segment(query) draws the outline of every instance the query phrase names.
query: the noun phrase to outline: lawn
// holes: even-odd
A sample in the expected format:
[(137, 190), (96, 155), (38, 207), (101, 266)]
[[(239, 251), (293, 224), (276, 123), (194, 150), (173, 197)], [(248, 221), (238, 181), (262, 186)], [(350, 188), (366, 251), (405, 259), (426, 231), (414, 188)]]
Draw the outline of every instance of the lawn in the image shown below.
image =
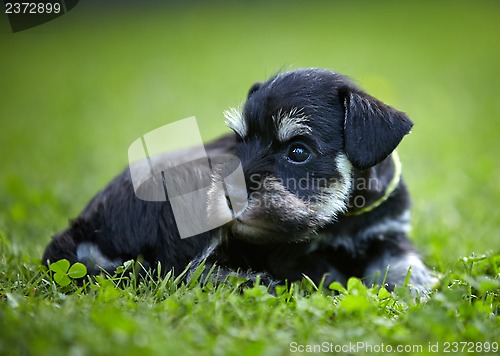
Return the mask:
[[(0, 25), (0, 324), (0, 355), (167, 354), (283, 354), (312, 351), (339, 351), (343, 353), (394, 352), (424, 353), (436, 351), (491, 353), (500, 341), (500, 146), (498, 139), (500, 132), (500, 3), (489, 1), (398, 2), (394, 1), (308, 2), (226, 2), (129, 6), (82, 0), (70, 13), (41, 26), (12, 35), (4, 18)], [(223, 122), (222, 111), (242, 103), (251, 85), (280, 70), (300, 67), (325, 67), (347, 75), (373, 95), (409, 114), (416, 126), (398, 149), (414, 203), (412, 239), (428, 265), (443, 276), (427, 303), (416, 300), (403, 288), (390, 293), (379, 287), (366, 287), (353, 278), (346, 288), (333, 284), (334, 291), (318, 289), (306, 279), (273, 295), (260, 285), (241, 291), (235, 278), (220, 286), (198, 281), (185, 285), (173, 276), (161, 279), (135, 277), (133, 265), (114, 278), (101, 277), (83, 287), (72, 283), (62, 288), (39, 266), (41, 255), (52, 234), (64, 228), (94, 194), (127, 164), (128, 145), (143, 134), (175, 120), (196, 116), (205, 141), (228, 131)]]

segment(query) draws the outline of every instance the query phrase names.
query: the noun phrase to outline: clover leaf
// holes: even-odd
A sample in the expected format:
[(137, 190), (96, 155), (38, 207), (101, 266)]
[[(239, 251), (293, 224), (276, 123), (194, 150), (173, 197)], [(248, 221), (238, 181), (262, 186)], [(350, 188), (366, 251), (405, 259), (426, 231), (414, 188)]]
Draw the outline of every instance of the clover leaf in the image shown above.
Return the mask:
[(71, 283), (71, 280), (81, 278), (87, 274), (87, 270), (85, 266), (81, 263), (77, 262), (70, 266), (70, 262), (66, 259), (63, 259), (56, 262), (50, 264), (49, 269), (54, 272), (53, 276), (53, 280), (59, 285), (63, 287)]

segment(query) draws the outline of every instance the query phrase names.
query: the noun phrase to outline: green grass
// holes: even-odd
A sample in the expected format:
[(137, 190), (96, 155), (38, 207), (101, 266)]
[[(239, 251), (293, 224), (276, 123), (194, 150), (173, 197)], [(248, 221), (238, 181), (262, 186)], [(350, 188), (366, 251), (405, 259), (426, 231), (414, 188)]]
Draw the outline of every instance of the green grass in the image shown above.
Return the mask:
[[(493, 1), (420, 2), (416, 3), (359, 1), (334, 4), (325, 1), (307, 5), (296, 2), (178, 6), (127, 11), (80, 4), (65, 16), (29, 31), (11, 34), (4, 22), (0, 30), (0, 256), (0, 354), (193, 354), (286, 354), (292, 351), (290, 343), (346, 345), (360, 341), (376, 345), (422, 345), (424, 352), (438, 341), (442, 352), (446, 342), (500, 342), (500, 200), (498, 135), (500, 131), (500, 64), (500, 5)], [(306, 279), (274, 297), (260, 285), (240, 291), (238, 279), (216, 286), (200, 282), (184, 285), (173, 277), (141, 281), (127, 270), (119, 279), (99, 278), (83, 287), (73, 285), (59, 287), (39, 265), (41, 255), (52, 234), (64, 228), (98, 190), (127, 164), (127, 147), (142, 134), (175, 120), (196, 115), (205, 140), (225, 132), (221, 112), (242, 102), (250, 85), (281, 69), (305, 66), (326, 67), (348, 75), (376, 97), (408, 113), (415, 123), (414, 132), (403, 141), (399, 151), (414, 203), (412, 239), (428, 265), (444, 276), (427, 303), (416, 302), (403, 288), (390, 295), (378, 287), (368, 288), (352, 279), (346, 291), (317, 291)]]

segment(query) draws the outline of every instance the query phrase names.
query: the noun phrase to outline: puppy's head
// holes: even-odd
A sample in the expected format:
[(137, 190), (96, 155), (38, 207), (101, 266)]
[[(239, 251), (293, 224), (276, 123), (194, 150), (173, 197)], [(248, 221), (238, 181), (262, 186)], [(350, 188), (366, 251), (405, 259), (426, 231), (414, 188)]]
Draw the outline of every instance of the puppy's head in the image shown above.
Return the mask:
[[(235, 237), (258, 243), (292, 241), (306, 238), (347, 210), (347, 205), (351, 191), (351, 177), (353, 169), (364, 170), (376, 165), (388, 156), (411, 129), (412, 124), (405, 114), (390, 107), (360, 90), (344, 77), (329, 71), (317, 69), (299, 69), (280, 74), (263, 83), (257, 83), (250, 89), (247, 100), (241, 112), (234, 110), (226, 113), (227, 122), (236, 134), (235, 154), (241, 160), (246, 182), (246, 188), (228, 186), (228, 193), (233, 196), (248, 197), (248, 203), (228, 226), (230, 233)], [(213, 204), (218, 209), (228, 209), (228, 204)]]

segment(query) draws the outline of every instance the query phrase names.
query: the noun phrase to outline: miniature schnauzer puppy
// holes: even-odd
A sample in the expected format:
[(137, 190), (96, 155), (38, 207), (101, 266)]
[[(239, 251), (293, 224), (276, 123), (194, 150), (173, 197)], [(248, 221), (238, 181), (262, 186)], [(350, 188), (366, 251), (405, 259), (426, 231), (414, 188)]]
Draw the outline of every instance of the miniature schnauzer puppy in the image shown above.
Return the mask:
[[(345, 284), (350, 276), (362, 278), (368, 283), (385, 283), (389, 290), (408, 281), (412, 287), (423, 292), (431, 287), (434, 279), (415, 251), (407, 236), (410, 226), (410, 201), (407, 189), (401, 177), (401, 166), (395, 149), (413, 125), (407, 116), (364, 92), (342, 75), (320, 69), (299, 69), (277, 74), (265, 82), (253, 84), (241, 112), (235, 109), (226, 112), (227, 124), (235, 132), (206, 145), (204, 150), (215, 160), (211, 168), (200, 165), (196, 174), (217, 182), (224, 173), (224, 166), (215, 162), (218, 154), (230, 154), (239, 158), (246, 182), (244, 187), (228, 187), (226, 193), (215, 183), (210, 188), (205, 208), (207, 216), (225, 216), (233, 214), (234, 219), (222, 226), (189, 238), (181, 239), (169, 201), (145, 201), (136, 196), (131, 179), (132, 166), (119, 175), (91, 200), (79, 217), (72, 221), (68, 229), (56, 235), (46, 249), (43, 258), (45, 264), (65, 258), (72, 262), (83, 262), (91, 275), (106, 270), (110, 272), (126, 260), (140, 258), (146, 267), (154, 268), (160, 263), (163, 271), (172, 269), (180, 273), (190, 264), (197, 267), (203, 259), (208, 264), (215, 263), (222, 275), (239, 274), (253, 279), (258, 273), (264, 281), (273, 284), (296, 281), (306, 275), (317, 283), (324, 277), (327, 284), (335, 280)], [(244, 207), (234, 215), (228, 195), (246, 200)], [(188, 156), (191, 150), (174, 154)], [(170, 157), (167, 153), (157, 161)]]

